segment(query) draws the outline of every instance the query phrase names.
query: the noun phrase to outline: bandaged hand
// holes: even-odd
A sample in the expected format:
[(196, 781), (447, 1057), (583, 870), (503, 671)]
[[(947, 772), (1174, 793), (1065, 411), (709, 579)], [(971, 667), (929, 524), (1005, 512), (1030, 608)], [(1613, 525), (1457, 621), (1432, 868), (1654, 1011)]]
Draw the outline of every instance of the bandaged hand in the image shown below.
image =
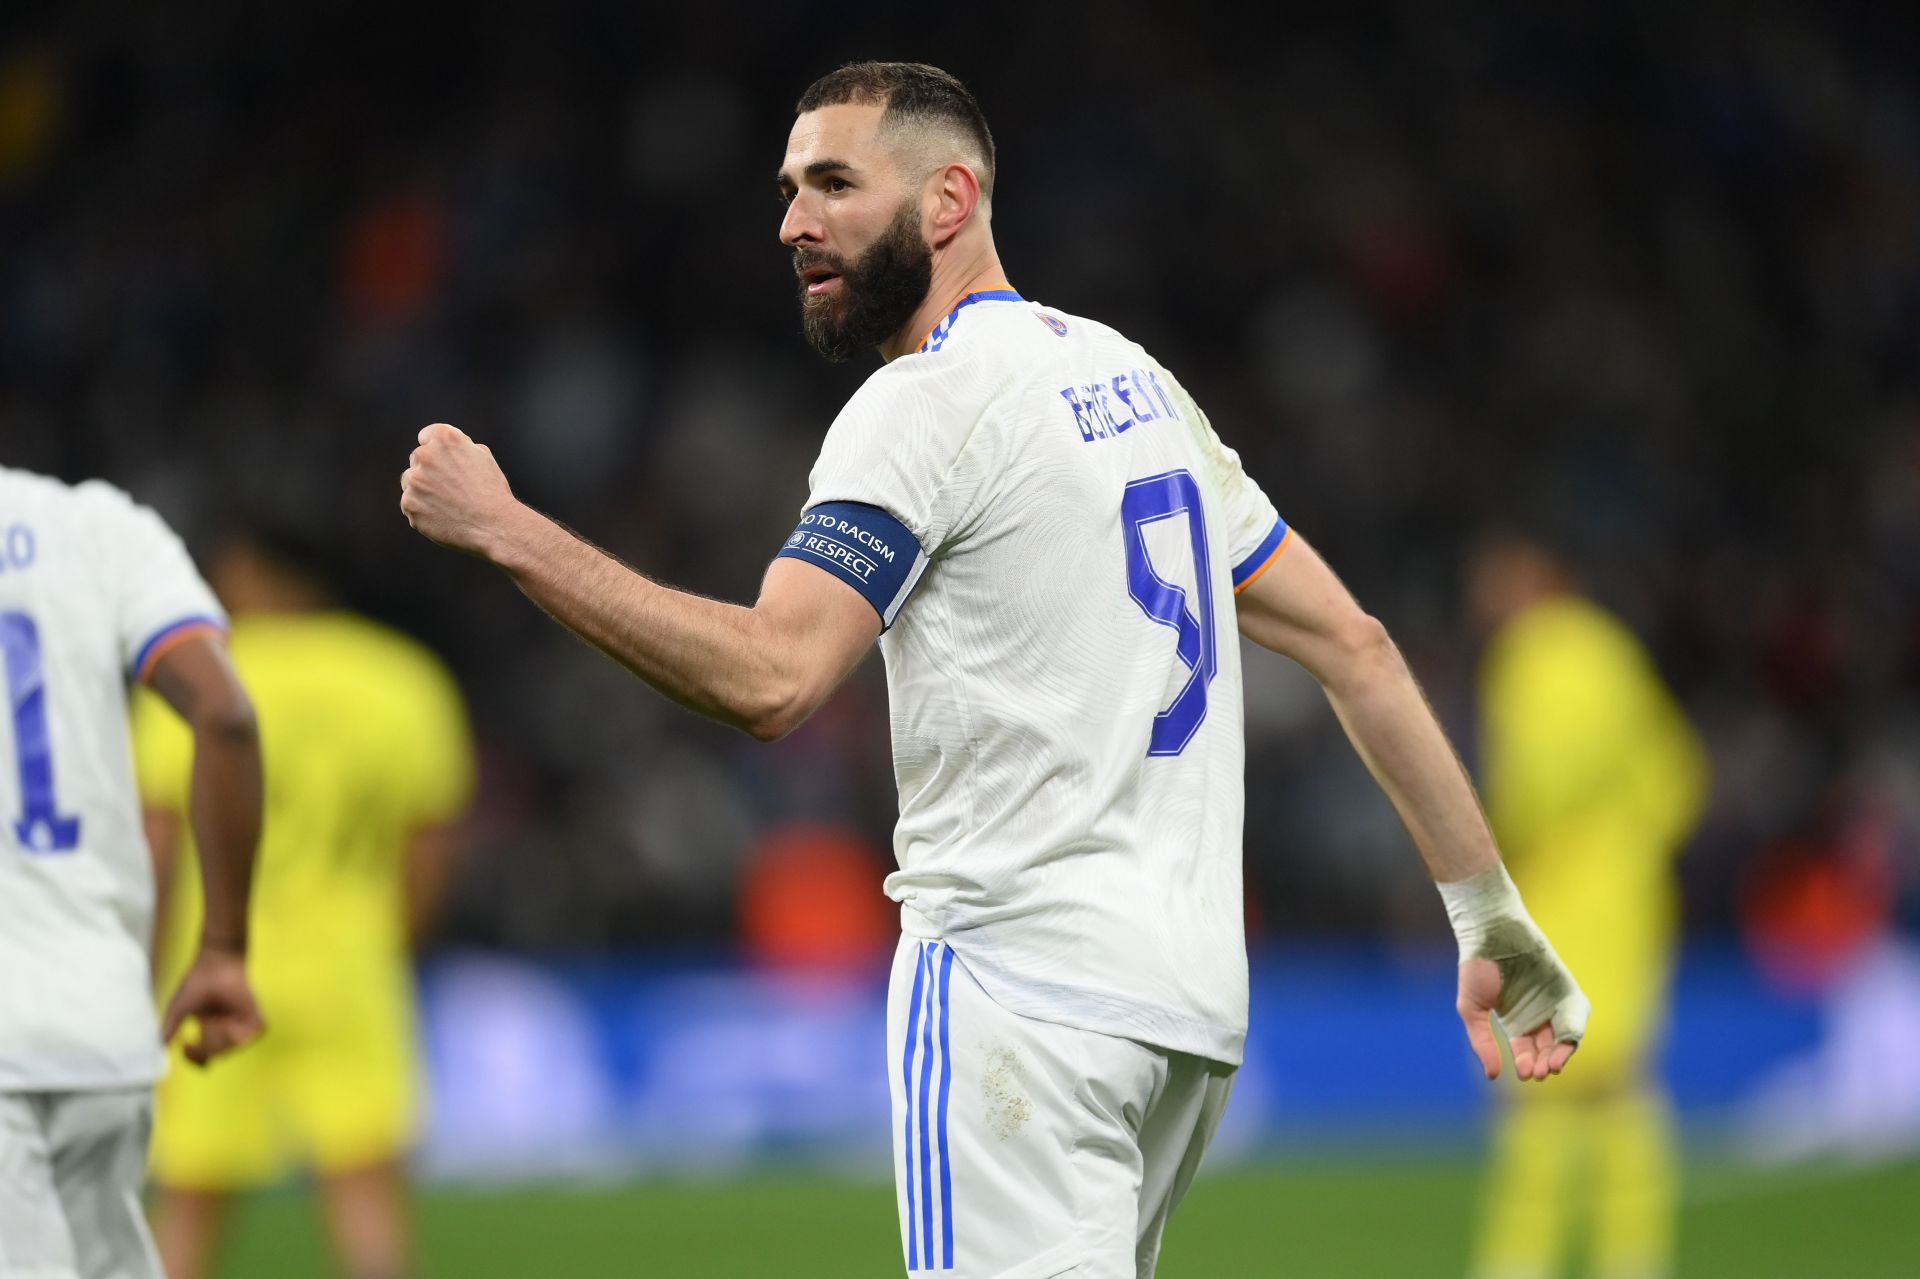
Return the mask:
[(1591, 1006), (1571, 973), (1529, 915), (1503, 865), (1467, 879), (1438, 885), (1459, 945), (1460, 965), (1458, 1012), (1489, 1080), (1499, 1077), (1501, 1058), (1491, 1022), (1497, 1013), (1510, 1042), (1519, 1079), (1543, 1080), (1563, 1069), (1584, 1035)]

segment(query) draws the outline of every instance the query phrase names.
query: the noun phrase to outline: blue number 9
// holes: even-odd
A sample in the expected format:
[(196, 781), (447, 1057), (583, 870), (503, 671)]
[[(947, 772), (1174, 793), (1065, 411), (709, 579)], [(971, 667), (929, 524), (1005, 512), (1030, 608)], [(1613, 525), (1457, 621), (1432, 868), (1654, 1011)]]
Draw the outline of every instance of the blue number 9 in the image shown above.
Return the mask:
[[(1182, 752), (1207, 715), (1207, 689), (1218, 670), (1212, 577), (1200, 489), (1191, 474), (1183, 468), (1128, 483), (1122, 501), (1122, 518), (1125, 540), (1129, 594), (1149, 619), (1176, 630), (1176, 653), (1189, 671), (1188, 679), (1167, 708), (1157, 713), (1148, 750), (1148, 756), (1177, 756)], [(1187, 591), (1157, 574), (1147, 551), (1145, 533), (1147, 525), (1185, 514), (1195, 569), (1199, 617), (1189, 608)]]

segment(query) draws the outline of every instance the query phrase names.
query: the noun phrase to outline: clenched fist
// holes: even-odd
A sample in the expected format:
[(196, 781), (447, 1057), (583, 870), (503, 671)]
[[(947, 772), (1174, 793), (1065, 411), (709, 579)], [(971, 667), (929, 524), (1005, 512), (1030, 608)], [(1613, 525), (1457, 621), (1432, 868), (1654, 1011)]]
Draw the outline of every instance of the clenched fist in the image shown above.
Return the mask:
[(180, 983), (165, 1012), (162, 1028), (162, 1042), (171, 1042), (191, 1018), (197, 1023), (198, 1033), (184, 1042), (184, 1055), (197, 1066), (205, 1066), (212, 1058), (253, 1041), (265, 1030), (265, 1024), (246, 977), (244, 957), (237, 951), (203, 945), (194, 963)]
[(449, 424), (437, 423), (424, 428), (401, 481), (401, 509), (414, 529), (438, 544), (482, 557), (519, 506), (491, 451)]

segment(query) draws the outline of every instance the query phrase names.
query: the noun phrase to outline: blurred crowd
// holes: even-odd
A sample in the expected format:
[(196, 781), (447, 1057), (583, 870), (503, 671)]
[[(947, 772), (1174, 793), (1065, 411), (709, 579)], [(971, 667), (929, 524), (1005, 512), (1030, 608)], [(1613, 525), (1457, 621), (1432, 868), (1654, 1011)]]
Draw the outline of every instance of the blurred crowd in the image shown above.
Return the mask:
[[(1711, 811), (1682, 868), (1690, 926), (1722, 930), (1754, 915), (1818, 930), (1785, 883), (1810, 866), (1864, 901), (1870, 925), (1920, 905), (1920, 41), (1877, 7), (1574, 5), (1530, 13), (1402, 3), (1299, 22), (1282, 38), (1129, 5), (985, 7), (939, 25), (892, 6), (768, 7), (748, 21), (617, 4), (474, 6), (433, 19), (378, 5), (290, 0), (270, 7), (69, 5), (0, 26), (0, 462), (122, 484), (198, 540), (237, 502), (268, 505), (324, 542), (340, 598), (426, 640), (450, 660), (471, 700), (483, 786), (444, 939), (535, 948), (706, 943), (732, 936), (750, 867), (808, 838), (887, 866), (894, 798), (878, 657), (795, 736), (765, 747), (676, 709), (553, 625), (497, 574), (420, 542), (397, 513), (397, 478), (420, 425), (451, 420), (494, 447), (520, 495), (657, 578), (744, 601), (799, 512), (819, 435), (870, 366), (825, 367), (803, 346), (773, 180), (799, 91), (841, 61), (886, 56), (937, 61), (974, 87), (1001, 147), (994, 228), (1015, 286), (1032, 299), (1115, 324), (1183, 378), (1280, 507), (1394, 632), (1471, 764), (1477, 635), (1462, 598), (1464, 558), (1489, 526), (1514, 522), (1548, 535), (1648, 642), (1710, 745)], [(1431, 943), (1445, 930), (1418, 861), (1309, 680), (1276, 659), (1249, 658), (1249, 918), (1266, 933), (1364, 929)]]

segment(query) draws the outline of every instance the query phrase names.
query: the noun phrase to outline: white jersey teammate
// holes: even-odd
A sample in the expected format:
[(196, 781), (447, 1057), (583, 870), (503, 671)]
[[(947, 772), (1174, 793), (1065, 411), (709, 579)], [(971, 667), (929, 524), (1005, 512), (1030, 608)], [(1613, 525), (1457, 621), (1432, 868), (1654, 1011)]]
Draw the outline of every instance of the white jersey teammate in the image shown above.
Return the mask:
[(1247, 984), (1240, 877), (1244, 763), (1238, 633), (1296, 659), (1318, 677), (1438, 880), (1462, 947), (1460, 1013), (1489, 1077), (1501, 1068), (1489, 1014), (1502, 1013), (1521, 1076), (1542, 1079), (1564, 1067), (1585, 1028), (1585, 1000), (1512, 891), (1465, 775), (1393, 644), (1272, 506), (1170, 372), (1111, 328), (1023, 300), (1006, 282), (988, 226), (995, 155), (985, 122), (966, 88), (931, 66), (865, 62), (829, 74), (804, 94), (780, 174), (807, 338), (830, 359), (878, 348), (885, 360), (827, 432), (806, 507), (749, 609), (691, 596), (652, 583), (515, 501), (490, 452), (447, 425), (426, 427), (403, 480), (402, 510), (429, 538), (494, 560), (544, 609), (677, 701), (767, 739), (803, 721), (882, 635), (901, 813), (888, 892), (902, 904), (903, 936), (892, 973), (889, 1059), (903, 1252), (907, 1270), (973, 1276), (1148, 1275), (1155, 1269), (1163, 1226), (1193, 1177), (1225, 1105), (1246, 1032)]
[[(261, 778), (253, 711), (224, 653), (224, 616), (176, 537), (155, 514), (103, 482), (78, 486), (0, 466), (0, 663), (6, 691), (0, 722), (0, 1279), (161, 1279), (141, 1206), (153, 1085), (165, 1067), (162, 1044), (192, 1017), (200, 1030), (187, 1055), (199, 1063), (258, 1034), (262, 1023), (244, 976), (247, 895), (260, 815)], [(155, 874), (141, 826), (127, 718), (129, 682), (148, 679), (195, 729), (194, 819), (206, 872), (207, 924), (199, 958), (157, 1024), (148, 970)]]

